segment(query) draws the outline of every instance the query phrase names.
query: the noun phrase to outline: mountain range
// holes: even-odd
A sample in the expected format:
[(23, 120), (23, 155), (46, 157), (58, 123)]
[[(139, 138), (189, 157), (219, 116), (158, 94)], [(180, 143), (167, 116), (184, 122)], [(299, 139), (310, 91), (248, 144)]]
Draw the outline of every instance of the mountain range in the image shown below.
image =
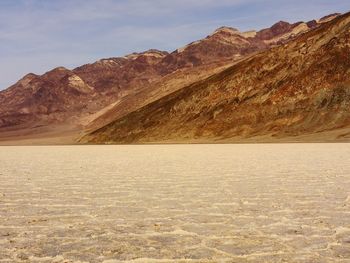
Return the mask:
[(134, 53), (123, 57), (103, 59), (71, 70), (61, 67), (52, 70), (42, 75), (28, 74), (15, 84), (0, 93), (0, 143), (24, 142), (29, 144), (52, 143), (179, 143), (305, 141), (345, 141), (350, 139), (350, 14), (332, 14), (317, 20), (292, 24), (281, 21), (269, 28), (258, 31), (241, 32), (232, 27), (221, 27), (203, 39), (193, 42), (170, 53), (153, 49), (140, 53)]

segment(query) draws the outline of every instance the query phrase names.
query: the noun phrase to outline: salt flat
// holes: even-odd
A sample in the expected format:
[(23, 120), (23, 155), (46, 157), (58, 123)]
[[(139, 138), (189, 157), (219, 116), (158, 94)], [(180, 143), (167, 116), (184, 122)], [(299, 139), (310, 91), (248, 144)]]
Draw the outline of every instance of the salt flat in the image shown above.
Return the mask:
[(117, 262), (121, 261), (152, 262), (350, 262), (350, 144), (244, 144), (238, 145), (173, 145), (131, 146), (80, 146), (0, 147), (0, 262)]

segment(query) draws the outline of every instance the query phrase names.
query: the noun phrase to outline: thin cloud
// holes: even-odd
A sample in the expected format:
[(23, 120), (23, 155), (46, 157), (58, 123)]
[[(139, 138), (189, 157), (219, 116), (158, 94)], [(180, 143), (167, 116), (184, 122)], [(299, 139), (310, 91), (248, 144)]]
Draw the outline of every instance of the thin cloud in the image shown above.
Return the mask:
[(232, 26), (243, 30), (258, 29), (268, 26), (279, 20), (295, 21), (315, 18), (336, 11), (346, 12), (350, 7), (350, 2), (341, 0), (328, 1), (324, 0), (310, 0), (306, 2), (301, 0), (219, 0), (179, 0), (175, 1), (163, 0), (68, 0), (53, 1), (32, 0), (1, 0), (0, 5), (0, 89), (11, 85), (28, 72), (43, 73), (53, 67), (61, 65), (70, 68), (105, 57), (121, 56), (131, 52), (155, 48), (170, 51), (209, 34), (216, 28), (223, 25)]

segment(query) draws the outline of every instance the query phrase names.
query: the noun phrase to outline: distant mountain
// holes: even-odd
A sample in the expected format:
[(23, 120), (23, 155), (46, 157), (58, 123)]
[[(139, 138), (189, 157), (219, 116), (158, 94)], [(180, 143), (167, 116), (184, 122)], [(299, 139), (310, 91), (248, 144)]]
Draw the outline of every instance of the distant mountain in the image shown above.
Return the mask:
[[(307, 24), (299, 23), (292, 25), (280, 22), (269, 29), (257, 33), (254, 37), (268, 43), (272, 40), (279, 45), (243, 60), (215, 75), (174, 92), (142, 107), (82, 137), (82, 142), (105, 143), (191, 142), (228, 142), (251, 141), (321, 141), (350, 140), (350, 13), (341, 16), (335, 15), (321, 19), (321, 25), (283, 44), (284, 39), (290, 39), (295, 33), (302, 32)], [(230, 35), (237, 31), (233, 29), (223, 28), (217, 32)]]
[(333, 14), (318, 20), (314, 20), (306, 23), (302, 22), (291, 24), (282, 21), (277, 23), (270, 28), (259, 31), (241, 32), (236, 29), (228, 27), (221, 27), (204, 39), (194, 42), (171, 53), (157, 50), (151, 50), (140, 53), (135, 53), (119, 58), (102, 59), (94, 63), (85, 65), (72, 70), (57, 68), (42, 75), (29, 74), (12, 86), (5, 90), (0, 92), (0, 140), (5, 140), (51, 136), (53, 131), (57, 131), (55, 137), (62, 133), (71, 133), (70, 143), (83, 130), (93, 131), (119, 119), (157, 100), (198, 81), (202, 80), (227, 68), (239, 62), (254, 56), (258, 53), (289, 42), (307, 32), (312, 31), (336, 18), (340, 14)]

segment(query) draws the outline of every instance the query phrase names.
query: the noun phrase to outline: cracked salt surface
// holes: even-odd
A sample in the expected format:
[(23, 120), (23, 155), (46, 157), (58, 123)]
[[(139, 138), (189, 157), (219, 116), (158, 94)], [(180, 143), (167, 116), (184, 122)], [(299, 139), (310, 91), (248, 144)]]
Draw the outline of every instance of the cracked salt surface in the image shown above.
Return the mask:
[(0, 262), (150, 262), (350, 262), (350, 144), (260, 144), (256, 145), (167, 145), (137, 146), (88, 146), (0, 147)]

